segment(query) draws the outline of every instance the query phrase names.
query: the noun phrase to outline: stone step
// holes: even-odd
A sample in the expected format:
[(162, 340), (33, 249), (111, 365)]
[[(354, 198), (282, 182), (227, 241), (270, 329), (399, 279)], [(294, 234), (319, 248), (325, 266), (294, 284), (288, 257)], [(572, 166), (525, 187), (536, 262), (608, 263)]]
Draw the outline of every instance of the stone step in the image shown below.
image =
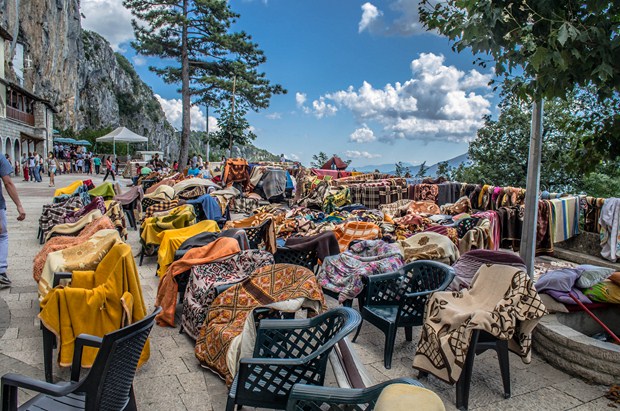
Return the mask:
[(614, 263), (608, 260), (603, 259), (602, 257), (584, 253), (577, 251), (561, 248), (556, 245), (554, 249), (554, 257), (560, 259), (572, 262), (579, 264), (588, 264), (615, 269), (616, 271), (620, 271), (620, 263)]

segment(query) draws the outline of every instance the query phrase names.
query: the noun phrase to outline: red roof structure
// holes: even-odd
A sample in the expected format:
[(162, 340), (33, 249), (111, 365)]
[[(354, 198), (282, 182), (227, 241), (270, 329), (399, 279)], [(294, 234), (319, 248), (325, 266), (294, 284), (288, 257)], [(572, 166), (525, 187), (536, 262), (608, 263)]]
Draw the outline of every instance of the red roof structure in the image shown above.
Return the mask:
[(347, 164), (340, 158), (338, 156), (334, 155), (334, 156), (321, 166), (321, 169), (327, 169), (329, 170), (334, 169), (339, 170), (341, 171), (346, 169), (347, 168)]

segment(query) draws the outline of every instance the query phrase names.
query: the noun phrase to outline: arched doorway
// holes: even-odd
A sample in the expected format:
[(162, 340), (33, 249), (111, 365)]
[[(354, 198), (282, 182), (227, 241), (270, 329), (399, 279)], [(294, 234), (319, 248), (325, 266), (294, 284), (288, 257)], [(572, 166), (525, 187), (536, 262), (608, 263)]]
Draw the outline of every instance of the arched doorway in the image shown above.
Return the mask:
[(14, 156), (12, 152), (12, 146), (10, 138), (7, 137), (5, 141), (4, 148), (4, 154), (8, 154), (10, 157), (11, 162), (13, 162), (15, 160)]

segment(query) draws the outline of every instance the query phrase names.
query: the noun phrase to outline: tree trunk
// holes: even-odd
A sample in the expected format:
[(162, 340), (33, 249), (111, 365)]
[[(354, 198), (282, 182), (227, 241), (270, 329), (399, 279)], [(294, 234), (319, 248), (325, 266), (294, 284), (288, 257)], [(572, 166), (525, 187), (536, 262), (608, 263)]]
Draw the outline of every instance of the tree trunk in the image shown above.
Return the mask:
[(229, 137), (229, 158), (233, 157), (232, 153), (233, 143), (233, 136), (232, 131), (236, 131), (235, 106), (235, 97), (236, 79), (236, 75), (234, 75), (233, 79), (232, 100), (231, 105), (232, 103), (232, 109), (231, 113), (232, 121), (233, 128), (232, 126), (231, 131)]
[[(187, 164), (188, 156), (190, 132), (191, 123), (190, 112), (191, 108), (189, 82), (190, 84), (189, 71), (188, 44), (188, 30), (187, 25), (184, 21), (182, 28), (181, 68), (182, 84), (181, 93), (182, 91), (182, 125), (179, 160), (179, 169), (181, 170), (185, 168)], [(183, 0), (183, 14), (184, 18), (187, 18), (188, 10), (188, 4), (189, 0)]]

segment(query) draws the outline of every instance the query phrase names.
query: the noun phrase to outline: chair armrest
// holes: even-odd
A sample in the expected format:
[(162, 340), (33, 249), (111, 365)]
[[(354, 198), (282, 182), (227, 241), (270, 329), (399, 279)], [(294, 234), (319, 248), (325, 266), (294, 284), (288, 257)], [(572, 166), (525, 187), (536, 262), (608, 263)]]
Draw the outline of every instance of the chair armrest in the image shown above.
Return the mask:
[(37, 392), (54, 396), (64, 396), (74, 391), (76, 384), (58, 385), (42, 381), (18, 374), (8, 373), (1, 377), (2, 390), (4, 393), (5, 387), (10, 387), (21, 388)]
[(408, 298), (420, 296), (432, 293), (439, 291), (445, 291), (450, 284), (453, 280), (455, 276), (454, 270), (451, 267), (450, 270), (446, 275), (442, 283), (436, 288), (432, 290), (426, 290), (418, 292), (411, 292), (405, 294), (405, 298)]
[(70, 272), (54, 272), (53, 283), (53, 287), (55, 287), (59, 285), (61, 280), (64, 279), (69, 279), (69, 281), (72, 277), (72, 273)]
[(313, 404), (319, 409), (323, 404), (334, 405), (374, 404), (381, 392), (386, 386), (398, 383), (424, 387), (419, 381), (409, 378), (399, 378), (381, 383), (368, 388), (361, 389), (341, 388), (318, 386), (314, 385), (296, 384), (292, 387), (287, 406), (287, 410), (292, 411), (299, 409), (303, 409), (303, 405), (308, 404)]
[(74, 353), (72, 362), (71, 373), (71, 381), (77, 382), (79, 379), (81, 371), (81, 362), (83, 350), (84, 346), (99, 348), (102, 342), (102, 338), (94, 336), (87, 334), (79, 334), (75, 341)]

